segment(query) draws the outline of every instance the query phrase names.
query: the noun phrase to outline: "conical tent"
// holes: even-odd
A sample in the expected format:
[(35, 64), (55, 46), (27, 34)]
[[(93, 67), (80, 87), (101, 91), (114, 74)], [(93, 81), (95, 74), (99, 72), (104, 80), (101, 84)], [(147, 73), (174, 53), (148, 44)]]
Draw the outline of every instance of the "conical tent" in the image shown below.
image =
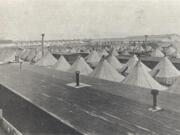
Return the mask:
[(32, 59), (35, 58), (36, 54), (36, 53), (35, 49), (31, 49), (26, 58), (25, 59), (25, 60), (30, 61), (34, 60)]
[(26, 49), (24, 49), (22, 50), (21, 51), (19, 54), (20, 59), (26, 51)]
[(120, 47), (119, 50), (120, 53), (122, 54), (126, 49), (122, 47)]
[(20, 53), (21, 54), (23, 50), (21, 48), (17, 48), (16, 50), (15, 48), (16, 56), (20, 57)]
[[(36, 55), (33, 59), (32, 61), (36, 62), (40, 60), (42, 57), (42, 49), (38, 48), (36, 51)], [(44, 56), (48, 54), (49, 53), (51, 53), (46, 49), (44, 49)]]
[[(128, 74), (132, 69), (133, 71), (133, 69), (136, 64), (138, 60), (137, 56), (135, 54), (134, 56), (130, 58), (128, 62), (118, 71), (123, 72), (126, 74)], [(148, 72), (152, 71), (151, 70), (150, 68), (145, 65), (145, 64), (141, 62), (144, 69)]]
[(134, 52), (135, 51), (135, 47), (133, 46), (128, 46), (128, 52)]
[(140, 62), (139, 60), (128, 75), (122, 82), (122, 83), (130, 85), (133, 85), (146, 88), (152, 89), (163, 90), (161, 91), (168, 89), (164, 86), (163, 86), (156, 81), (147, 71), (142, 64), (141, 60)]
[(119, 70), (123, 67), (123, 63), (122, 65), (117, 58), (111, 54), (107, 57), (107, 59), (108, 63), (112, 66), (117, 70)]
[(5, 58), (7, 54), (7, 49), (3, 48), (0, 50), (0, 61), (4, 61)]
[(141, 46), (140, 45), (139, 50), (140, 52), (144, 52), (144, 48)]
[(15, 49), (11, 48), (2, 48), (0, 52), (0, 60), (2, 63), (6, 62), (4, 63), (9, 62), (15, 61), (16, 51)]
[(15, 50), (14, 50), (10, 48), (2, 48), (0, 52), (0, 60), (1, 62), (5, 62), (14, 61), (15, 60), (15, 56), (16, 54)]
[(137, 49), (136, 47), (135, 52), (140, 53), (144, 52), (144, 48), (140, 45), (141, 46), (137, 46)]
[(152, 47), (148, 45), (145, 47), (145, 49), (147, 52), (152, 50)]
[(178, 76), (179, 78), (180, 74), (180, 70), (179, 72), (176, 68), (167, 57), (165, 57), (160, 60), (160, 61), (154, 68), (151, 72), (151, 75), (157, 79), (155, 80), (157, 80), (161, 83), (163, 84), (170, 85), (174, 83)]
[(117, 51), (115, 51), (117, 50), (113, 48), (111, 52), (112, 55), (117, 56), (119, 55)]
[(23, 60), (26, 61), (27, 61), (27, 59), (30, 54), (32, 50), (33, 49), (28, 49), (27, 54), (26, 52), (26, 56), (25, 54)]
[(20, 58), (24, 60), (29, 52), (30, 50), (29, 49), (25, 49), (21, 55)]
[(95, 51), (92, 51), (86, 58), (87, 63), (91, 64), (93, 66), (97, 65), (101, 58), (99, 54)]
[(26, 60), (26, 59), (31, 51), (30, 49), (27, 49), (26, 53), (24, 54), (22, 59), (25, 60)]
[(54, 69), (62, 71), (67, 71), (71, 66), (64, 57), (62, 54), (61, 56), (54, 66), (53, 67)]
[[(141, 65), (143, 68), (144, 69), (148, 72), (148, 73), (152, 70), (147, 66), (141, 61), (141, 63), (140, 61)], [(133, 68), (135, 67), (132, 67), (129, 72), (131, 72), (131, 70), (135, 69)], [(134, 66), (135, 66), (135, 65), (134, 64)]]
[(107, 51), (104, 49), (100, 52), (100, 56), (108, 56), (109, 55)]
[(130, 69), (134, 67), (138, 60), (138, 59), (136, 55), (133, 55), (128, 61), (120, 70), (120, 72), (122, 72), (129, 73), (129, 71), (132, 70)]
[(180, 58), (180, 53), (178, 52), (176, 52), (175, 56), (176, 58)]
[(124, 50), (120, 53), (123, 55), (129, 55), (129, 52), (126, 50)]
[(68, 72), (75, 73), (76, 71), (80, 71), (80, 74), (87, 75), (91, 73), (93, 71), (83, 58), (80, 56), (78, 56), (78, 57), (71, 67), (67, 70)]
[(10, 55), (6, 56), (6, 59), (5, 57), (3, 61), (6, 62), (11, 62), (15, 61), (16, 52), (15, 51), (10, 53), (8, 54)]
[(82, 52), (87, 53), (89, 54), (90, 52), (90, 50), (86, 49)]
[(166, 55), (169, 56), (173, 56), (174, 54), (174, 52), (175, 54), (177, 50), (176, 49), (173, 45), (169, 46), (165, 51)]
[(101, 60), (95, 69), (89, 76), (101, 79), (112, 81), (116, 82), (120, 82), (124, 79), (124, 75), (123, 77), (122, 75), (118, 73), (118, 71), (114, 68), (103, 58)]
[(155, 48), (151, 54), (152, 57), (164, 57), (164, 55), (161, 51), (161, 49), (160, 51), (157, 47), (156, 50)]
[(180, 78), (177, 78), (176, 82), (170, 87), (169, 86), (168, 92), (179, 94), (180, 94), (180, 84), (179, 86), (180, 82)]
[(42, 66), (46, 67), (54, 65), (57, 61), (55, 57), (49, 52), (41, 58), (37, 63), (34, 64), (38, 66)]

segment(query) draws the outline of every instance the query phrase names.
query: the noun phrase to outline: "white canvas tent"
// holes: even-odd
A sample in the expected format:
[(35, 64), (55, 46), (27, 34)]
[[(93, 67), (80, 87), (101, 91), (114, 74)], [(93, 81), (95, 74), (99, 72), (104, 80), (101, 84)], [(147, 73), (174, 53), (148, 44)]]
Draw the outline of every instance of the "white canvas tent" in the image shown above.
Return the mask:
[(148, 45), (145, 47), (145, 51), (148, 52), (152, 50), (152, 47)]
[(158, 79), (158, 83), (159, 82), (166, 85), (170, 85), (174, 83), (178, 76), (179, 78), (180, 74), (180, 70), (179, 72), (176, 68), (167, 57), (163, 57), (160, 61), (154, 68), (151, 72), (151, 75), (156, 78), (157, 81)]
[(176, 49), (173, 45), (170, 45), (169, 47), (165, 49), (165, 52), (167, 56), (174, 56), (174, 54), (175, 54), (177, 50)]
[(42, 57), (41, 58), (37, 63), (34, 64), (38, 66), (48, 67), (54, 65), (57, 61), (55, 57), (49, 52), (47, 54)]
[(124, 76), (123, 76), (119, 73), (118, 72), (115, 68), (113, 68), (103, 57), (100, 62), (99, 62), (97, 66), (94, 70), (89, 76), (101, 79), (112, 81), (117, 82), (121, 82), (124, 78)]
[(128, 52), (134, 52), (135, 51), (135, 47), (131, 45), (132, 46), (128, 46)]
[(25, 60), (30, 61), (32, 61), (34, 57), (35, 59), (36, 55), (36, 50), (35, 49), (31, 49), (26, 58), (25, 59)]
[(85, 75), (86, 75), (90, 74), (93, 70), (91, 68), (81, 56), (78, 56), (78, 57), (73, 64), (67, 71), (73, 73), (77, 72), (75, 71), (80, 71), (80, 74)]
[(143, 47), (140, 45), (141, 46), (137, 46), (137, 49), (136, 47), (135, 52), (140, 53), (144, 52), (145, 51)]
[(161, 51), (161, 49), (160, 51), (157, 47), (155, 50), (154, 48), (151, 54), (152, 57), (164, 57), (164, 55)]
[(139, 60), (136, 64), (125, 79), (122, 82), (122, 83), (130, 85), (133, 85), (146, 88), (152, 89), (163, 90), (161, 91), (168, 89), (164, 86), (163, 86), (156, 81), (147, 71), (144, 67), (142, 62), (140, 61)]
[[(33, 59), (32, 61), (36, 62), (40, 60), (42, 57), (42, 50), (43, 49), (40, 48), (36, 49), (36, 55)], [(44, 49), (44, 56), (48, 54), (49, 53), (51, 53), (46, 49)]]
[(11, 48), (2, 48), (0, 52), (0, 62), (4, 63), (5, 62), (10, 62), (15, 61), (16, 51), (15, 49)]
[(92, 51), (86, 58), (87, 63), (88, 63), (93, 66), (96, 66), (100, 60), (101, 58), (99, 54), (95, 51)]
[(134, 67), (138, 60), (138, 59), (136, 55), (133, 55), (128, 61), (120, 70), (120, 72), (122, 72), (129, 73), (129, 71), (132, 70), (130, 69)]
[(176, 82), (170, 87), (169, 86), (168, 92), (178, 94), (180, 94), (180, 78), (177, 78)]
[(23, 54), (19, 57), (23, 60), (25, 60), (25, 59), (28, 55), (30, 51), (30, 49), (26, 49), (24, 52), (25, 53), (21, 53)]
[(104, 49), (99, 52), (100, 54), (100, 56), (108, 56), (109, 55), (107, 51)]
[[(138, 59), (136, 55), (133, 55), (133, 57), (131, 57), (127, 63), (120, 69), (120, 72), (124, 72), (125, 74), (129, 74), (130, 71), (131, 73), (131, 69), (132, 71), (134, 67), (138, 61)], [(144, 69), (148, 72), (152, 71), (151, 70), (151, 69), (141, 62)]]
[(179, 59), (180, 57), (180, 53), (177, 51), (174, 55), (175, 57)]
[(8, 53), (10, 54), (6, 56), (3, 61), (6, 62), (14, 62), (15, 60), (16, 52), (15, 51), (10, 53)]
[(112, 66), (117, 70), (119, 71), (123, 66), (122, 62), (121, 64), (120, 62), (114, 55), (110, 54), (107, 58), (108, 63)]
[(63, 71), (67, 71), (71, 66), (68, 62), (64, 57), (62, 54), (61, 56), (54, 66), (52, 68), (56, 69), (57, 70)]
[(129, 55), (129, 53), (127, 49), (124, 50), (120, 53), (123, 55)]
[(114, 47), (111, 51), (111, 54), (115, 56), (118, 56), (119, 55), (115, 48)]

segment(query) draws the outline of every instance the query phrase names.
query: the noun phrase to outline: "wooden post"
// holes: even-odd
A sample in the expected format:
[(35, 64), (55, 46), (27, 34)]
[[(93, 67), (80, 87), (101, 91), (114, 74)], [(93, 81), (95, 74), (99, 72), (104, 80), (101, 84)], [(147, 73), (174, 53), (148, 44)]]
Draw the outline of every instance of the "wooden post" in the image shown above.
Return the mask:
[(79, 78), (80, 72), (78, 71), (76, 71), (76, 86), (79, 86)]
[(157, 108), (157, 96), (159, 93), (159, 91), (155, 89), (151, 90), (151, 93), (153, 97), (153, 107), (152, 107), (155, 111)]
[(19, 71), (21, 71), (22, 67), (22, 61), (18, 62), (20, 63)]
[(44, 38), (45, 34), (43, 33), (41, 34), (42, 38), (42, 58), (44, 55)]

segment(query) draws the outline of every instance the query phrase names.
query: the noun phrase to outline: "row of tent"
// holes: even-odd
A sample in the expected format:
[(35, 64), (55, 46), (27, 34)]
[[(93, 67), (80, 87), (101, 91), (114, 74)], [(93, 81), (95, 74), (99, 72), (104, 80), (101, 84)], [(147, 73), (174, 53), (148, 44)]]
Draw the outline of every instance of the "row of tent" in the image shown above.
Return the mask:
[[(173, 45), (169, 45), (168, 47), (164, 47), (164, 48), (159, 46), (153, 47), (149, 45), (144, 46), (144, 48), (140, 43), (139, 45), (133, 46), (134, 45), (126, 46), (119, 46), (117, 49), (114, 45), (114, 47), (105, 47), (104, 49), (109, 52), (109, 50), (111, 50), (113, 48), (122, 55), (130, 55), (136, 53), (142, 54), (147, 56), (156, 57), (164, 57), (165, 55), (171, 57), (180, 58), (180, 53), (178, 49)], [(102, 48), (99, 49), (102, 50)]]
[[(35, 48), (37, 49), (31, 48), (33, 49), (26, 49), (22, 50), (20, 54), (19, 55), (19, 56), (22, 60), (35, 63), (36, 62), (40, 60), (42, 56), (42, 52), (41, 48)], [(45, 48), (44, 51), (44, 55), (47, 55), (49, 52), (47, 48)]]
[[(34, 49), (25, 49), (23, 50), (11, 48), (2, 48), (0, 51), (0, 62), (5, 62), (14, 61), (15, 57), (15, 56), (19, 56), (22, 60), (35, 63), (42, 57), (42, 53), (41, 48)], [(109, 54), (106, 50), (107, 49), (103, 49), (99, 51), (94, 51), (88, 52), (89, 54), (87, 58), (86, 57), (88, 64), (89, 64), (93, 67), (97, 66), (96, 65), (100, 60), (103, 55), (106, 56), (110, 55)], [(158, 49), (155, 50), (152, 56), (157, 57), (162, 57), (165, 55)], [(114, 56), (118, 56), (119, 55), (117, 51), (114, 48), (111, 52)], [(47, 48), (43, 50), (45, 55), (49, 52)], [(126, 51), (125, 50), (124, 54), (128, 55)]]
[(19, 55), (21, 51), (21, 49), (15, 48), (11, 48), (7, 47), (9, 48), (5, 47), (7, 48), (1, 48), (0, 51), (0, 64), (11, 63), (11, 62), (15, 62), (15, 57)]
[[(63, 55), (58, 60), (50, 53), (48, 53), (38, 61), (35, 65), (40, 66), (48, 67), (54, 69), (69, 72), (74, 73), (79, 70), (82, 75), (88, 75), (88, 76), (97, 78), (116, 82), (120, 82), (131, 85), (134, 85), (147, 88), (154, 89), (163, 90), (167, 89), (167, 87), (162, 85), (162, 84), (167, 85), (172, 85), (180, 75), (180, 71), (176, 69), (176, 68), (167, 57), (163, 57), (160, 61), (152, 70), (144, 64), (138, 59), (136, 55), (135, 55), (129, 59), (127, 63), (124, 64), (120, 63), (118, 59), (111, 52), (108, 56), (104, 57), (100, 57), (97, 52), (94, 51), (88, 55), (85, 59), (83, 57), (79, 56), (78, 57), (72, 65), (70, 65)], [(94, 71), (91, 66), (91, 65), (96, 65)]]
[[(114, 56), (118, 56), (119, 54), (117, 50), (118, 49), (112, 48), (106, 48), (108, 47), (101, 49), (94, 51), (96, 50), (92, 50), (92, 48), (86, 49), (88, 48), (82, 48), (83, 52), (89, 54), (87, 58), (86, 57), (88, 64), (89, 64), (93, 67), (95, 67), (101, 58), (102, 55), (106, 56), (110, 54), (108, 53), (113, 53)], [(35, 63), (42, 57), (42, 53), (41, 48), (34, 49), (34, 48), (32, 49), (25, 49), (21, 52), (20, 57), (22, 60), (31, 62)], [(157, 49), (152, 49), (152, 52), (150, 54), (151, 57), (159, 57), (161, 58), (165, 56), (165, 55), (160, 48), (155, 48)], [(61, 54), (77, 53), (81, 53), (81, 49), (79, 48), (74, 49), (72, 48), (62, 48), (62, 50), (63, 50)], [(127, 49), (122, 49), (124, 50), (119, 53), (122, 55), (130, 56), (131, 55), (128, 51)], [(171, 51), (178, 58), (180, 58), (180, 53), (176, 53), (173, 51), (175, 50)], [(44, 48), (44, 52), (46, 55), (48, 51), (47, 47), (45, 50)], [(50, 48), (49, 51), (51, 52)], [(96, 59), (92, 58), (95, 57)], [(71, 50), (70, 52), (68, 51)], [(169, 47), (171, 48), (173, 47)], [(173, 49), (169, 49), (171, 50)]]
[(125, 64), (120, 63), (116, 57), (118, 54), (116, 50), (112, 50), (110, 54), (105, 50), (100, 51), (102, 52), (92, 51), (85, 59), (79, 55), (75, 62), (71, 66), (68, 62), (62, 55), (58, 61), (48, 50), (44, 50), (44, 57), (42, 57), (42, 53), (39, 48), (39, 50), (33, 51), (29, 49), (28, 51), (26, 50), (21, 51), (21, 50), (8, 48), (0, 50), (0, 62), (9, 61), (14, 61), (14, 57), (18, 55), (22, 58), (20, 59), (34, 60), (37, 66), (49, 67), (53, 69), (74, 73), (75, 71), (79, 71), (83, 75), (88, 75), (88, 76), (107, 80), (111, 81), (120, 82), (131, 85), (134, 85), (147, 88), (153, 88), (162, 90), (167, 88), (160, 84), (168, 85), (172, 85), (180, 75), (180, 73), (167, 57), (163, 57), (160, 61), (152, 70), (144, 64), (138, 59), (136, 55), (132, 56)]
[[(49, 66), (54, 65), (57, 61), (47, 49), (44, 50), (45, 57), (42, 57), (42, 54), (41, 49), (28, 49), (21, 51), (20, 49), (10, 48), (2, 48), (0, 51), (0, 61), (1, 63), (13, 61), (15, 60), (15, 56), (18, 55), (19, 55), (21, 59), (26, 60), (32, 61), (32, 60), (36, 62), (35, 66), (36, 65), (43, 66)], [(117, 58), (115, 56), (119, 55), (115, 49), (111, 51), (110, 56), (109, 53), (104, 49), (98, 52), (96, 51), (92, 51), (85, 59), (85, 63), (86, 61), (90, 67), (96, 67), (101, 59), (102, 56), (108, 56), (107, 59), (111, 66), (124, 75), (126, 75), (130, 73), (131, 69), (133, 69), (134, 66), (138, 60), (138, 59), (135, 55), (124, 65), (117, 60)], [(161, 83), (166, 85), (170, 85), (173, 84), (176, 79), (177, 76), (179, 76), (179, 72), (170, 61), (167, 57), (163, 57), (159, 64), (158, 64), (156, 68), (155, 67), (152, 73), (151, 71), (151, 75), (156, 78), (157, 81)], [(143, 64), (145, 69), (149, 72), (152, 69), (150, 69), (146, 66)], [(157, 49), (156, 49), (157, 54), (160, 54), (157, 52), (161, 52)], [(70, 67), (66, 65), (65, 67), (67, 68)], [(167, 79), (167, 78), (171, 78), (172, 79)]]
[(169, 45), (168, 47), (161, 48), (163, 47), (154, 47), (154, 48), (150, 46), (148, 46), (142, 47), (141, 45), (137, 46), (131, 46), (133, 45), (126, 47), (124, 47), (120, 48), (119, 51), (122, 55), (130, 55), (132, 53), (143, 53), (145, 55), (155, 57), (164, 57), (164, 55), (171, 57), (178, 58), (180, 58), (180, 53), (178, 49), (173, 45)]
[[(42, 57), (42, 52), (41, 48), (34, 48), (30, 49), (25, 49), (21, 52), (19, 56), (22, 60), (35, 63), (36, 62)], [(99, 57), (98, 60), (99, 61), (101, 56), (105, 55), (106, 57), (109, 54), (105, 49), (97, 51), (96, 51), (89, 49), (89, 50), (88, 52), (88, 48), (87, 50), (84, 50), (82, 51), (86, 53), (91, 55), (93, 56), (89, 56), (88, 61), (92, 62), (91, 61), (92, 58), (90, 57), (98, 56), (95, 58)], [(67, 52), (65, 51), (60, 54), (72, 54), (81, 53), (81, 51), (77, 49), (73, 49), (75, 50), (72, 52)], [(48, 48), (46, 48), (45, 50), (44, 48), (44, 52), (45, 56), (48, 52), (50, 52), (52, 51)], [(113, 52), (112, 53), (117, 56), (118, 55), (119, 55), (117, 51), (115, 49), (111, 51)], [(68, 49), (67, 47), (66, 49)], [(92, 63), (93, 65), (93, 62)]]

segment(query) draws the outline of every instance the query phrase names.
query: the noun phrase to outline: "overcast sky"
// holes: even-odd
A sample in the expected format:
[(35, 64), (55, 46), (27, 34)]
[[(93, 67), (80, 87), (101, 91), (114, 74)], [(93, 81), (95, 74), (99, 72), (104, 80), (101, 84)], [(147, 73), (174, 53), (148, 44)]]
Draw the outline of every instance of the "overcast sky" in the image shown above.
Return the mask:
[(129, 35), (152, 34), (156, 34), (175, 33), (180, 34), (180, 0), (112, 0), (46, 0), (0, 0), (0, 39), (27, 40), (35, 40), (40, 38), (40, 35), (43, 31), (46, 35), (45, 39), (62, 39), (85, 38), (93, 38), (116, 37), (123, 37)]

